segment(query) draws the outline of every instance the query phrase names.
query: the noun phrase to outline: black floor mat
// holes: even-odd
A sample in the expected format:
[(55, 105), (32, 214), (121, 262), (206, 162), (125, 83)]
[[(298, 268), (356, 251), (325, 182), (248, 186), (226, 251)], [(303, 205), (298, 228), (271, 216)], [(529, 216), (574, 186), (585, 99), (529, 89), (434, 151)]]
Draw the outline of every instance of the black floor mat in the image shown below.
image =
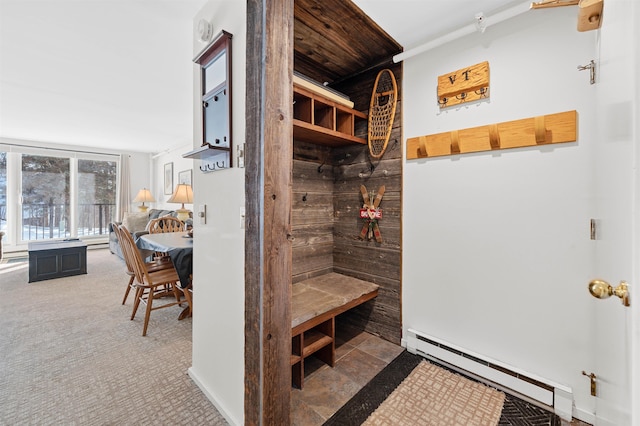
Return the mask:
[[(425, 358), (404, 351), (379, 373), (330, 418), (323, 424), (326, 426), (354, 426), (361, 425), (368, 417), (398, 386), (411, 371)], [(501, 426), (537, 426), (541, 425), (560, 426), (560, 418), (552, 413), (506, 393), (506, 396), (499, 424)]]

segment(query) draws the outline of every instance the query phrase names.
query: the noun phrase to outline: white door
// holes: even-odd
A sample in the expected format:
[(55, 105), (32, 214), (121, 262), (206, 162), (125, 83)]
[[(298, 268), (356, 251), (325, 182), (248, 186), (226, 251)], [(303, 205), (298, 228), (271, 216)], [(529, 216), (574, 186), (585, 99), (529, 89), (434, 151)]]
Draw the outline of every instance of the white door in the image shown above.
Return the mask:
[(595, 160), (596, 212), (599, 227), (596, 244), (595, 278), (601, 278), (615, 287), (623, 280), (628, 282), (631, 296), (631, 307), (625, 307), (617, 297), (601, 300), (594, 299), (594, 347), (597, 393), (595, 406), (596, 425), (640, 425), (640, 417), (632, 411), (632, 405), (639, 405), (638, 375), (631, 363), (637, 356), (633, 348), (637, 346), (639, 324), (637, 320), (639, 287), (638, 267), (640, 252), (638, 233), (640, 218), (637, 207), (640, 198), (637, 193), (640, 182), (635, 168), (638, 164), (638, 123), (637, 31), (634, 27), (639, 15), (637, 1), (623, 0), (608, 0), (605, 4), (603, 26), (598, 42), (596, 106), (598, 121), (598, 134)]

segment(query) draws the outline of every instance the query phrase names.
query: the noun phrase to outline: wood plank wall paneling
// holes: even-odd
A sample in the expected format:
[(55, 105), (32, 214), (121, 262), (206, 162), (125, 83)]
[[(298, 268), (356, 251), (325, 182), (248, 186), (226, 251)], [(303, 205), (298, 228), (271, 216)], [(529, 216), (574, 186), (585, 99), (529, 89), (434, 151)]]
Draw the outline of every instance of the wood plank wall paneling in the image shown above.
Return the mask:
[(260, 255), (262, 238), (260, 238), (259, 217), (262, 207), (260, 196), (263, 183), (261, 173), (263, 161), (260, 142), (261, 134), (261, 108), (256, 106), (262, 104), (260, 69), (249, 65), (258, 61), (261, 56), (264, 40), (256, 35), (262, 34), (263, 27), (262, 20), (263, 4), (261, 0), (248, 0), (247, 5), (247, 25), (255, 30), (255, 37), (247, 37), (247, 97), (253, 107), (247, 107), (245, 166), (245, 193), (246, 203), (245, 230), (247, 238), (245, 238), (245, 334), (244, 349), (245, 353), (244, 368), (244, 416), (245, 424), (252, 425), (260, 424), (262, 414), (260, 408), (262, 396), (261, 381), (262, 376), (260, 343), (262, 339), (260, 331), (260, 304), (261, 294), (260, 285), (262, 270)]
[[(401, 337), (401, 245), (402, 131), (401, 124), (402, 111), (401, 92), (399, 98), (390, 141), (382, 159), (373, 163), (375, 167), (372, 172), (367, 147), (358, 145), (330, 148), (294, 141), (292, 220), (293, 226), (293, 282), (333, 271), (376, 283), (381, 286), (377, 299), (342, 315), (346, 321), (399, 345)], [(386, 191), (380, 205), (385, 216), (379, 222), (383, 243), (358, 239), (363, 222), (358, 215), (363, 203), (359, 188), (362, 183), (370, 192), (377, 191), (381, 185), (385, 185)], [(358, 111), (368, 112), (372, 88), (379, 68), (360, 75), (335, 87), (352, 98)], [(390, 66), (401, 89), (402, 64)], [(358, 129), (358, 134), (366, 139), (367, 129), (366, 125)], [(318, 167), (324, 163), (319, 173)], [(306, 193), (306, 201), (301, 200)], [(322, 235), (331, 231), (331, 235)]]
[[(370, 306), (364, 306), (343, 314), (346, 320), (399, 345), (401, 337), (401, 271), (402, 247), (401, 243), (402, 159), (402, 63), (386, 66), (394, 72), (399, 90), (396, 114), (387, 149), (380, 161), (373, 161), (373, 172), (366, 148), (360, 153), (353, 147), (338, 148), (333, 151), (335, 168), (334, 203), (335, 214), (334, 237), (334, 271), (370, 281), (380, 285), (379, 295)], [(376, 192), (381, 185), (385, 185), (385, 193), (380, 205), (383, 210), (383, 218), (379, 222), (383, 242), (357, 240), (357, 236), (362, 226), (362, 220), (347, 219), (355, 206), (360, 207), (363, 202), (358, 190), (362, 183), (369, 192)], [(335, 89), (348, 93), (358, 110), (368, 112), (372, 88), (379, 69), (374, 69), (342, 83)]]
[(299, 141), (295, 141), (293, 155), (292, 227), (293, 243), (292, 251), (293, 265), (292, 282), (296, 282), (332, 271), (333, 263), (333, 175), (331, 165), (322, 163), (330, 162), (331, 148)]
[[(289, 0), (248, 0), (247, 6), (247, 71), (245, 195), (246, 199), (245, 278), (245, 387), (244, 424), (249, 425), (290, 425), (291, 288), (292, 258), (291, 227), (292, 160), (293, 152), (291, 141), (293, 136), (292, 80), (293, 60), (291, 53), (293, 49), (293, 2)], [(263, 60), (265, 51), (269, 60)]]

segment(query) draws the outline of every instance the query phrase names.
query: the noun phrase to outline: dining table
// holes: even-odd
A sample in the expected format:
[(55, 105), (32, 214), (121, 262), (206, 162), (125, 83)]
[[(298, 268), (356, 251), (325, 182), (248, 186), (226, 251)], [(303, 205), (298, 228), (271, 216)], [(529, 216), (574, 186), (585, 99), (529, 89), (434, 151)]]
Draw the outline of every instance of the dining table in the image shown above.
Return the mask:
[[(192, 285), (191, 281), (193, 268), (193, 240), (191, 232), (174, 232), (146, 234), (139, 237), (136, 242), (136, 246), (144, 253), (149, 251), (167, 253), (171, 259), (175, 267), (180, 280), (180, 287), (185, 291), (192, 291)], [(182, 319), (191, 316), (192, 313), (188, 305), (181, 313), (177, 319)]]
[(139, 237), (136, 242), (137, 247), (142, 250), (150, 250), (156, 252), (167, 253), (172, 261), (180, 279), (180, 286), (184, 289), (190, 288), (191, 282), (191, 278), (193, 267), (193, 237), (187, 232), (169, 232), (163, 233), (146, 234)]

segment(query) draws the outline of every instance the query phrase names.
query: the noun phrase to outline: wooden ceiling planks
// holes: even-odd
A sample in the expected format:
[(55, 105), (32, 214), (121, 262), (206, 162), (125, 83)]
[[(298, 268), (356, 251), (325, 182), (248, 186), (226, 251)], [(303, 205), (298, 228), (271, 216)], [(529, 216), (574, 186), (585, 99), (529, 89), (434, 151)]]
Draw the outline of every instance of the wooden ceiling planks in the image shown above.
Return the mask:
[(404, 49), (354, 4), (348, 0), (295, 0), (294, 9), (294, 69), (299, 72), (317, 81), (331, 83), (351, 76), (387, 60)]

